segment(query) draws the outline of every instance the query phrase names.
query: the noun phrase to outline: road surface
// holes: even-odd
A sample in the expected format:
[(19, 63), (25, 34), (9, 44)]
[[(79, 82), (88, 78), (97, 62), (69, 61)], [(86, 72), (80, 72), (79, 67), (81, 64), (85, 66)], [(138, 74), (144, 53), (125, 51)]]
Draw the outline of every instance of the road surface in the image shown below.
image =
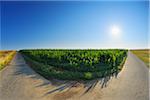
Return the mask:
[(18, 53), (16, 55), (9, 65), (4, 68), (4, 69), (0, 71), (0, 100), (149, 100), (149, 86), (148, 82), (149, 78), (149, 71), (148, 69), (143, 62), (139, 60), (136, 56), (129, 52), (126, 62), (123, 69), (118, 75), (117, 77), (106, 77), (108, 78), (94, 80), (87, 83), (81, 83), (72, 81), (68, 81), (52, 80), (49, 81), (45, 79), (41, 76), (32, 70), (25, 62), (22, 56)]

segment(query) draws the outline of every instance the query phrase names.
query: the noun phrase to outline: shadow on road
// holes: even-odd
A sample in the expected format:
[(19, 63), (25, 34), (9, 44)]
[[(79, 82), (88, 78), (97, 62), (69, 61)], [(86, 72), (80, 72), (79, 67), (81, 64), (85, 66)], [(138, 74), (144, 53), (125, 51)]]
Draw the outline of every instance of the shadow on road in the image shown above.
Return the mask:
[[(72, 88), (73, 87), (77, 87), (80, 85), (78, 84), (83, 84), (85, 91), (83, 94), (83, 95), (91, 91), (95, 88), (96, 85), (98, 85), (102, 88), (103, 88), (107, 87), (108, 83), (111, 78), (117, 78), (117, 76), (119, 71), (120, 70), (116, 69), (116, 72), (112, 74), (109, 74), (112, 72), (108, 71), (107, 71), (104, 73), (108, 75), (105, 77), (93, 80), (83, 81), (73, 81), (63, 80), (51, 79), (48, 81), (43, 81), (43, 83), (35, 85), (36, 88), (41, 87), (47, 86), (49, 85), (53, 85), (55, 88), (48, 91), (42, 96), (45, 96), (51, 94), (55, 92), (61, 92), (67, 89), (68, 90)], [(26, 75), (24, 76), (32, 78), (36, 79), (40, 79), (43, 78), (45, 80), (43, 77), (37, 74), (29, 67), (25, 64), (25, 65), (20, 67), (19, 65), (16, 69), (16, 73), (15, 71), (14, 75)]]
[[(36, 87), (40, 87), (45, 86), (50, 84), (55, 86), (58, 87), (51, 90), (44, 94), (47, 95), (53, 93), (57, 91), (62, 91), (66, 89), (73, 88), (71, 87), (76, 87), (77, 84), (83, 84), (85, 89), (84, 95), (85, 94), (88, 92), (93, 90), (98, 83), (100, 83), (98, 84), (102, 87), (100, 88), (104, 88), (108, 86), (107, 85), (110, 79), (113, 78), (117, 78), (117, 76), (119, 71), (118, 69), (114, 69), (116, 70), (115, 73), (111, 74), (111, 72), (109, 71), (107, 71), (104, 73), (108, 75), (105, 77), (94, 80), (84, 81), (67, 81), (52, 79), (50, 81), (46, 81), (41, 84), (34, 86)], [(37, 72), (35, 72), (29, 67), (26, 64), (22, 66), (20, 67), (19, 65), (16, 69), (16, 73), (15, 71), (14, 75), (24, 75), (31, 78), (37, 79), (41, 79), (42, 77), (40, 75), (34, 74)]]
[(66, 81), (62, 80), (50, 79), (49, 81), (44, 78), (41, 76), (37, 74), (26, 64), (25, 64), (21, 66), (19, 65), (15, 65), (16, 67), (16, 72), (14, 72), (14, 75), (23, 75), (27, 77), (29, 77), (35, 79), (42, 80), (40, 79), (44, 80), (41, 84), (37, 84), (36, 83), (35, 88), (51, 85), (55, 87), (54, 88), (50, 90), (49, 90), (44, 94), (42, 95), (45, 96), (51, 94), (55, 92), (63, 92), (64, 90), (68, 90), (74, 87), (77, 87), (81, 85), (79, 84), (82, 84), (85, 91), (84, 91), (83, 95), (91, 91), (98, 85), (102, 88), (104, 88), (108, 86), (108, 83), (111, 78), (117, 78), (117, 77), (119, 70), (118, 68), (114, 69), (113, 70), (115, 70), (113, 74), (111, 70), (105, 72), (103, 76), (107, 76), (106, 77), (100, 78), (94, 80), (82, 81), (70, 81), (64, 80)]

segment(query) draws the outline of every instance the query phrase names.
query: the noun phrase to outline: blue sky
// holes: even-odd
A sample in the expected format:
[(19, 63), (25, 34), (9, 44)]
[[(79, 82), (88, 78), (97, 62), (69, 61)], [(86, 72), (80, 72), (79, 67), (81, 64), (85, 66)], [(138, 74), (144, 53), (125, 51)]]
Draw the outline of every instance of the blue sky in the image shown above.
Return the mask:
[[(51, 2), (35, 2), (29, 1), (31, 2), (1, 2), (1, 49), (16, 49), (43, 48), (102, 48), (147, 48), (148, 44), (148, 2), (146, 1), (140, 2), (142, 1), (114, 2), (95, 1), (83, 2)], [(111, 29), (114, 25), (118, 27), (120, 31), (118, 36), (116, 36), (112, 33)]]

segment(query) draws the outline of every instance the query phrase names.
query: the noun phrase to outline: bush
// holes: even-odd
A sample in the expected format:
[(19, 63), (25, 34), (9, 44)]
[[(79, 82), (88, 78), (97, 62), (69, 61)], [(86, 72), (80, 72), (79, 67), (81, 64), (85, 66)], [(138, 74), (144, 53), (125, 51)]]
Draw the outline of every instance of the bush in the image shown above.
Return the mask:
[(91, 72), (87, 72), (85, 73), (84, 74), (84, 78), (87, 79), (92, 79), (92, 73)]

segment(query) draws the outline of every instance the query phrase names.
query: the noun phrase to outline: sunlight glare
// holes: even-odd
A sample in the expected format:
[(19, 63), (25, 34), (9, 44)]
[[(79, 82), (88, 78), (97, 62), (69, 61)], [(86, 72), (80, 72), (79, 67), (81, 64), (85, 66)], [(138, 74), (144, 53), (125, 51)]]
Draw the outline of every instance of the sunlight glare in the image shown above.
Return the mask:
[(118, 37), (120, 35), (121, 31), (119, 27), (115, 25), (113, 25), (110, 30), (110, 32), (114, 37)]

